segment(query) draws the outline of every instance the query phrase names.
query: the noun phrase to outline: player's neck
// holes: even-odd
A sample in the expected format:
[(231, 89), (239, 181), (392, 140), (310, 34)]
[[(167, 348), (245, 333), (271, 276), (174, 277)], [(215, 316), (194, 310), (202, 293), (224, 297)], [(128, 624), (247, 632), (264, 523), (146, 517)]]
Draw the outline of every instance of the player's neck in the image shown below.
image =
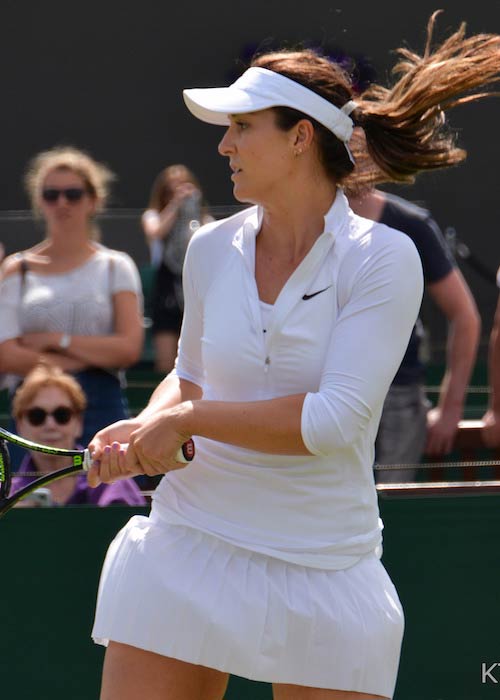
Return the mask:
[(336, 195), (335, 188), (329, 182), (327, 186), (319, 186), (308, 196), (303, 194), (295, 197), (287, 196), (264, 205), (264, 213), (262, 225), (257, 244), (261, 250), (265, 249), (268, 254), (274, 253), (277, 257), (297, 261), (301, 260), (324, 230), (324, 217), (332, 205)]

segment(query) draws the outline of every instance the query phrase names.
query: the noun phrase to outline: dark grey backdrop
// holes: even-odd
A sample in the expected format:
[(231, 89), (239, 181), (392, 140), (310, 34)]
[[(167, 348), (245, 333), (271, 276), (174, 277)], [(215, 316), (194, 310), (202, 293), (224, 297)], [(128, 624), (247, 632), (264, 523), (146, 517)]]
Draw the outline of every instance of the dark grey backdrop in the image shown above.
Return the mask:
[[(181, 99), (182, 87), (226, 84), (238, 69), (237, 59), (255, 47), (303, 41), (323, 47), (363, 55), (374, 64), (380, 80), (384, 81), (394, 60), (391, 50), (402, 44), (421, 50), (426, 22), (436, 3), (425, 0), (413, 4), (392, 0), (373, 3), (278, 0), (220, 0), (185, 2), (90, 0), (76, 4), (54, 0), (43, 3), (3, 0), (0, 8), (1, 104), (0, 113), (1, 163), (0, 210), (18, 210), (28, 207), (20, 179), (28, 159), (36, 152), (59, 143), (70, 143), (88, 150), (106, 163), (117, 173), (112, 208), (144, 208), (153, 176), (171, 162), (184, 162), (198, 173), (211, 203), (219, 206), (233, 203), (227, 165), (215, 150), (222, 130), (200, 123), (188, 114)], [(497, 129), (500, 112), (500, 99), (492, 99), (456, 111), (451, 120), (469, 154), (467, 163), (451, 171), (423, 176), (416, 186), (398, 189), (401, 194), (429, 206), (443, 229), (453, 226), (475, 255), (494, 271), (500, 262), (500, 246), (496, 216), (498, 184), (497, 170), (500, 148)], [(439, 35), (466, 19), (469, 31), (500, 32), (500, 0), (479, 0), (471, 4), (460, 0), (447, 0), (439, 4), (446, 9), (438, 23)], [(482, 311), (486, 336), (496, 300), (496, 289), (476, 273), (462, 266)], [(145, 255), (135, 219), (118, 238), (121, 247)], [(9, 250), (20, 244), (19, 226), (10, 226), (2, 222), (0, 236)], [(436, 348), (444, 336), (443, 320), (430, 309), (426, 311)], [(108, 235), (117, 244), (116, 226)]]

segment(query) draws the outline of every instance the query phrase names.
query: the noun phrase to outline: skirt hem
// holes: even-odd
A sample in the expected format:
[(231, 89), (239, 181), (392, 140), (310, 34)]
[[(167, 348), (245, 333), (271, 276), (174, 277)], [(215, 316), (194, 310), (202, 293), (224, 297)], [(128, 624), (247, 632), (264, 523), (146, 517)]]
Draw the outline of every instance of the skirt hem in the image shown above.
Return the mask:
[(124, 640), (100, 638), (92, 636), (93, 640), (95, 644), (107, 647), (110, 641), (129, 645), (145, 651), (161, 655), (168, 658), (172, 658), (186, 663), (211, 669), (249, 680), (255, 682), (267, 683), (275, 685), (283, 684), (314, 688), (325, 690), (333, 690), (362, 693), (366, 694), (379, 695), (384, 698), (392, 698), (394, 690), (390, 692), (386, 689), (375, 688), (371, 687), (346, 687), (338, 684), (333, 687), (331, 685), (318, 683), (313, 685), (309, 682), (302, 680), (278, 677), (271, 673), (264, 676), (259, 673), (253, 673), (241, 670), (229, 669), (223, 664), (219, 665), (215, 664), (203, 663), (199, 660), (194, 660), (186, 655), (169, 653), (163, 653)]

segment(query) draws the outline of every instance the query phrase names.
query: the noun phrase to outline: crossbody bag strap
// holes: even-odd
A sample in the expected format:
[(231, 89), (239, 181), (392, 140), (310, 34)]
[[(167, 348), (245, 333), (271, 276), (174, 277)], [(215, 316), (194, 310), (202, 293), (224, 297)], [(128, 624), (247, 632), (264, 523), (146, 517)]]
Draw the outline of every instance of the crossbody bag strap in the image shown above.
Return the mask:
[(25, 257), (21, 257), (20, 264), (20, 274), (21, 278), (20, 291), (20, 296), (21, 300), (23, 299), (26, 281), (26, 275), (29, 269), (28, 262)]

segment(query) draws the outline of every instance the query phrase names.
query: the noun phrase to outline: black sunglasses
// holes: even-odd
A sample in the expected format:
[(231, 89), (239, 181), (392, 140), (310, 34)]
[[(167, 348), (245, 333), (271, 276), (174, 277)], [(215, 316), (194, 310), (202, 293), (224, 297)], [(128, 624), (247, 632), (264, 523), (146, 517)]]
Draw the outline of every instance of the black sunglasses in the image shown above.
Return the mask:
[(35, 407), (28, 409), (25, 413), (26, 418), (31, 425), (36, 427), (42, 425), (46, 420), (49, 415), (53, 417), (56, 423), (60, 425), (67, 425), (75, 413), (75, 412), (72, 408), (65, 406), (60, 406), (55, 408), (52, 412), (46, 410), (40, 407)]
[(45, 188), (42, 192), (42, 197), (45, 202), (50, 203), (56, 203), (62, 194), (68, 202), (73, 203), (79, 202), (83, 197), (86, 192), (86, 189), (74, 187), (72, 188)]

